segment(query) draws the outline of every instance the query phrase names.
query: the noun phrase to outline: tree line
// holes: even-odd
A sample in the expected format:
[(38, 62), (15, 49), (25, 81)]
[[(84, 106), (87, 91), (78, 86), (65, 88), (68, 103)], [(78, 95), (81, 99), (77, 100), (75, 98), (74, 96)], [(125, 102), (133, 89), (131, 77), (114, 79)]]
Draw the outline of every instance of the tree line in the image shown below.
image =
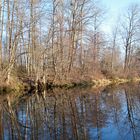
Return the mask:
[(127, 76), (139, 76), (140, 68), (140, 49), (139, 45), (140, 27), (140, 21), (139, 4), (131, 4), (121, 16), (121, 20), (115, 25), (112, 31), (112, 36), (102, 30), (103, 25), (106, 19), (107, 12), (104, 7), (100, 5), (98, 1), (94, 0), (24, 0), (20, 1), (14, 0), (0, 0), (0, 76), (2, 81), (9, 83), (13, 75), (22, 78), (28, 78), (33, 79), (36, 81), (41, 80), (45, 83), (48, 82), (57, 83), (74, 82), (72, 81), (78, 82), (82, 80), (87, 80), (104, 77)]

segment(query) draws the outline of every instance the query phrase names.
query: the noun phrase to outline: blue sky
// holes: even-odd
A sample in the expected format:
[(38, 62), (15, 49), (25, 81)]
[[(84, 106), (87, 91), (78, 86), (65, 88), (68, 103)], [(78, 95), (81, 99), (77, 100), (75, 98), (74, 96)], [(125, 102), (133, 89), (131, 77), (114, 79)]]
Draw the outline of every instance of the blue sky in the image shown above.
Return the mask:
[(107, 11), (107, 19), (105, 23), (103, 29), (104, 27), (104, 31), (111, 32), (111, 28), (115, 25), (115, 23), (117, 20), (119, 15), (124, 12), (131, 3), (139, 3), (140, 5), (140, 0), (101, 0), (102, 5), (106, 7)]

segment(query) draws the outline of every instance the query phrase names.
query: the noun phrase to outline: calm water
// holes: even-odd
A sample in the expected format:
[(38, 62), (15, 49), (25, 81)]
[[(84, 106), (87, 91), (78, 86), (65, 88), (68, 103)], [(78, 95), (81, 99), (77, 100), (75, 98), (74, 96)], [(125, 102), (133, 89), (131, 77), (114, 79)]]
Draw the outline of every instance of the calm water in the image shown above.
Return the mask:
[(35, 94), (30, 94), (30, 96), (25, 95), (25, 96), (18, 98), (14, 95), (9, 95), (5, 97), (0, 96), (0, 140), (4, 139), (5, 140), (62, 140), (99, 140), (140, 140), (140, 85), (126, 85), (128, 86), (110, 87), (103, 89), (96, 89), (91, 88), (87, 89), (82, 89), (64, 90), (56, 89), (52, 91)]

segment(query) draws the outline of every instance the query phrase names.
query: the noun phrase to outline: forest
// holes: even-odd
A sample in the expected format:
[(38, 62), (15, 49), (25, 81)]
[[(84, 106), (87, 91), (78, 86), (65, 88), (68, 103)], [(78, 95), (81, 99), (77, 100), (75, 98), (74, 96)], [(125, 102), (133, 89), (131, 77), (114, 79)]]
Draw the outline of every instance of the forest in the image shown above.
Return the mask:
[(111, 27), (113, 32), (109, 33), (104, 31), (106, 19), (108, 16), (107, 9), (96, 0), (21, 0), (0, 0), (0, 85), (11, 85), (15, 83), (15, 85), (20, 81), (32, 81), (37, 82), (58, 84), (75, 83), (79, 83), (83, 81), (90, 81), (100, 79), (129, 78), (140, 77), (140, 5), (134, 2), (121, 12), (115, 25)]

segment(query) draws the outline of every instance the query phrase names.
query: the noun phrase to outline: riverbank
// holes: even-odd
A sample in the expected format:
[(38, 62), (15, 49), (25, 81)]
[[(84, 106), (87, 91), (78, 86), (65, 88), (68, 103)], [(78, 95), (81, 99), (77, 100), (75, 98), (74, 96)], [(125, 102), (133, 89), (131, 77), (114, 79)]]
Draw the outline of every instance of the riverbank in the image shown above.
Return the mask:
[(27, 92), (38, 91), (42, 91), (47, 89), (60, 88), (69, 89), (73, 88), (78, 87), (82, 88), (90, 86), (94, 88), (99, 87), (104, 87), (110, 85), (117, 85), (127, 83), (138, 83), (140, 82), (140, 78), (136, 78), (124, 79), (120, 78), (116, 78), (114, 79), (99, 79), (88, 81), (82, 81), (77, 83), (75, 82), (64, 84), (57, 84), (49, 83), (43, 84), (43, 83), (39, 81), (36, 83), (35, 81), (31, 80), (23, 80), (25, 81), (20, 80), (16, 81), (18, 82), (14, 81), (13, 83), (7, 84), (0, 84), (0, 94), (3, 93), (7, 93), (12, 91), (17, 92), (22, 92), (26, 91)]
[(139, 78), (136, 77), (135, 78), (131, 78), (125, 79), (121, 78), (107, 79), (103, 79), (93, 80), (91, 81), (95, 84), (92, 85), (96, 87), (101, 86), (116, 85), (127, 83), (136, 83), (140, 82), (140, 78), (138, 77)]
[(56, 85), (52, 85), (52, 87), (67, 88), (67, 89), (77, 87), (86, 87), (90, 86), (95, 87), (104, 87), (110, 85), (116, 85), (128, 83), (138, 83), (140, 82), (140, 78), (136, 78), (137, 77), (133, 78), (125, 79), (121, 78), (107, 79), (103, 78), (105, 79), (99, 79), (88, 81), (82, 81), (78, 83), (74, 83), (73, 81), (73, 83)]

